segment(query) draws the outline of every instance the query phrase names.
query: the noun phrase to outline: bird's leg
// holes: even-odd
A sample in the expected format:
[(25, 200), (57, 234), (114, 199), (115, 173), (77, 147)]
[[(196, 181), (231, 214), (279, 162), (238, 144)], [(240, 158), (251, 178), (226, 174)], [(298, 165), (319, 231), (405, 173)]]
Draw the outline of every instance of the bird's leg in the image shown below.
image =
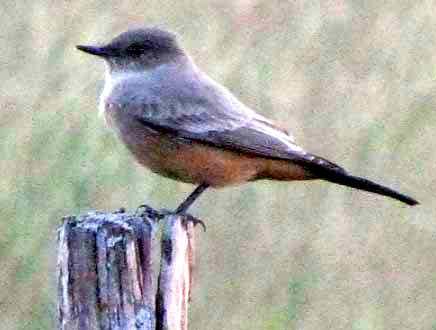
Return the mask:
[(209, 187), (209, 184), (203, 183), (202, 183), (179, 205), (175, 212), (177, 214), (185, 214), (188, 209), (195, 201), (200, 195), (203, 192)]

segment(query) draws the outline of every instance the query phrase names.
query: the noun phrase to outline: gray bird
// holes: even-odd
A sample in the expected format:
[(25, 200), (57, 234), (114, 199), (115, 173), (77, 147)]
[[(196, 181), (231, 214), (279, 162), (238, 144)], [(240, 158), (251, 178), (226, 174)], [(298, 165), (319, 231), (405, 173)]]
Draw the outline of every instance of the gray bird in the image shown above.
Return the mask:
[(290, 181), (320, 179), (346, 186), (390, 197), (410, 205), (419, 204), (415, 199), (363, 178), (353, 176), (337, 165), (323, 158), (309, 153), (296, 144), (287, 132), (243, 104), (227, 89), (213, 80), (200, 70), (179, 44), (174, 34), (158, 28), (145, 28), (127, 31), (121, 34), (104, 46), (76, 46), (79, 50), (103, 58), (106, 65), (105, 86), (100, 99), (99, 110), (140, 164), (161, 175), (198, 186), (177, 209), (176, 213), (185, 213), (189, 207), (207, 187), (221, 187), (263, 179)]

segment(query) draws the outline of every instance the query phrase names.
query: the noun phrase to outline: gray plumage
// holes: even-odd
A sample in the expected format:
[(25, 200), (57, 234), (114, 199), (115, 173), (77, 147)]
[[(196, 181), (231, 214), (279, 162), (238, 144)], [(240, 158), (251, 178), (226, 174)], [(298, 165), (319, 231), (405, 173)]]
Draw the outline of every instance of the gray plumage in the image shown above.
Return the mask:
[(132, 149), (138, 148), (133, 140), (126, 141), (129, 127), (155, 132), (186, 141), (196, 142), (216, 148), (257, 157), (289, 161), (291, 174), (289, 178), (304, 179), (301, 171), (307, 171), (307, 179), (319, 178), (335, 183), (392, 197), (410, 205), (418, 204), (415, 200), (398, 192), (365, 179), (349, 175), (343, 168), (323, 158), (310, 154), (294, 143), (293, 138), (270, 121), (247, 107), (225, 88), (211, 79), (198, 68), (179, 44), (174, 34), (157, 28), (146, 28), (124, 32), (103, 47), (85, 46), (77, 46), (80, 50), (103, 57), (107, 65), (105, 85), (100, 101), (100, 112), (111, 111), (118, 130), (124, 130), (121, 135)]

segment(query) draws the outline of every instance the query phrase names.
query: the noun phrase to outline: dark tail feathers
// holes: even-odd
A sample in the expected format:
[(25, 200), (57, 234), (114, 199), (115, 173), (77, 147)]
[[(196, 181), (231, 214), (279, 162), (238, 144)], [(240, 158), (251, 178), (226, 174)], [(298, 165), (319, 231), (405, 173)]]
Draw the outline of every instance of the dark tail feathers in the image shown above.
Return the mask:
[(309, 156), (305, 159), (296, 160), (295, 162), (311, 172), (318, 177), (324, 180), (338, 184), (386, 196), (396, 199), (411, 206), (419, 204), (419, 202), (412, 198), (364, 178), (353, 176), (347, 173), (344, 169), (329, 161), (320, 157), (314, 156)]

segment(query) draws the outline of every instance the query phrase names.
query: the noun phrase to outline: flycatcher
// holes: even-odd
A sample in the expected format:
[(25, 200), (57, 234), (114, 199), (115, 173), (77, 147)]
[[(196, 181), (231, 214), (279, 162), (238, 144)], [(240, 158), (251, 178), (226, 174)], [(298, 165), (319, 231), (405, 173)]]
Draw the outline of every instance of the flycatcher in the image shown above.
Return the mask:
[(158, 28), (145, 28), (124, 32), (104, 46), (76, 46), (79, 50), (104, 58), (106, 66), (105, 86), (100, 99), (99, 110), (140, 164), (163, 176), (199, 185), (175, 211), (180, 214), (185, 212), (207, 187), (222, 187), (262, 179), (291, 181), (320, 179), (346, 186), (390, 197), (410, 205), (419, 204), (415, 199), (361, 177), (353, 176), (339, 166), (323, 158), (309, 153), (296, 144), (287, 132), (243, 104), (227, 89), (213, 80), (198, 68), (179, 44), (174, 34)]

